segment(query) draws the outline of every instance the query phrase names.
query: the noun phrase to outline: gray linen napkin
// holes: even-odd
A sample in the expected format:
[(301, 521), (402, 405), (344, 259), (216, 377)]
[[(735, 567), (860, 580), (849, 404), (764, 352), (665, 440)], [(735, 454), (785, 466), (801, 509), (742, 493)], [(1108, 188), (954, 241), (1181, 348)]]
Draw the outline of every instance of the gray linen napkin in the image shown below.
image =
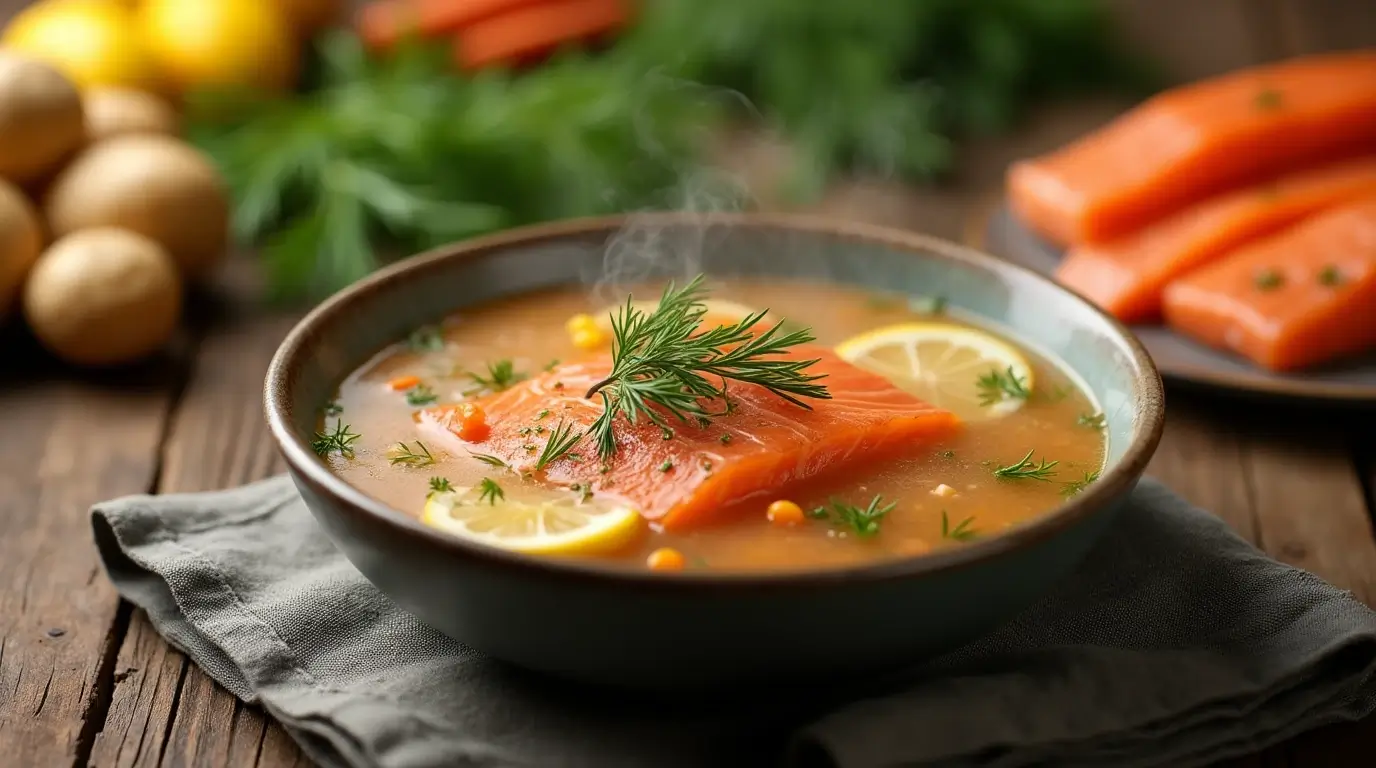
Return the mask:
[(840, 690), (732, 694), (730, 702), (637, 698), (559, 683), (491, 661), (418, 622), (379, 593), (328, 542), (285, 477), (225, 492), (119, 499), (93, 508), (94, 534), (110, 577), (124, 596), (147, 611), (158, 630), (237, 697), (261, 704), (282, 722), (309, 755), (324, 766), (588, 766), (838, 766), (842, 768), (897, 766), (1191, 766), (1258, 749), (1320, 724), (1361, 718), (1376, 708), (1376, 615), (1349, 595), (1304, 572), (1275, 562), (1152, 481), (1142, 482), (1121, 518), (1075, 575), (1035, 606), (991, 635), (920, 669)]

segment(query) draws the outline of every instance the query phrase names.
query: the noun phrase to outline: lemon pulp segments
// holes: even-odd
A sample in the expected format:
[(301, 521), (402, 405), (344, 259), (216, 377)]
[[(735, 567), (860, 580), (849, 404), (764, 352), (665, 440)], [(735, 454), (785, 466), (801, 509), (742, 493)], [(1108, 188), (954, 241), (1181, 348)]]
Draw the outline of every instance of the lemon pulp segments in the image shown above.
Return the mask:
[(1035, 383), (1030, 363), (1017, 349), (989, 333), (970, 327), (945, 323), (905, 323), (872, 330), (847, 340), (837, 347), (837, 353), (847, 361), (885, 377), (899, 387), (936, 406), (947, 409), (968, 420), (995, 418), (1012, 412), (1023, 405), (1023, 398), (1005, 397), (985, 406), (980, 377), (995, 373), (1016, 377), (1029, 392)]
[(599, 554), (612, 552), (627, 545), (643, 528), (642, 519), (636, 511), (612, 499), (594, 497), (584, 501), (576, 493), (549, 499), (529, 500), (498, 500), (494, 504), (480, 498), (473, 488), (458, 488), (453, 491), (433, 494), (427, 500), (422, 517), (422, 522), (460, 537), (513, 551), (534, 554)]

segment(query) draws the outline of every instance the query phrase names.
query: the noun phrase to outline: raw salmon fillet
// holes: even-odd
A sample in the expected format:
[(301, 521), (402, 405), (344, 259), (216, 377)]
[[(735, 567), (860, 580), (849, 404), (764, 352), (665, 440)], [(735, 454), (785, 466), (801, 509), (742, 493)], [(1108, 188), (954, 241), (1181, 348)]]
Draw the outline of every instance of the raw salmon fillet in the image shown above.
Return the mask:
[[(819, 382), (829, 389), (832, 400), (808, 400), (811, 410), (794, 405), (756, 385), (728, 385), (734, 411), (714, 419), (709, 427), (676, 423), (668, 440), (660, 429), (646, 421), (634, 426), (617, 416), (618, 451), (604, 465), (590, 436), (583, 438), (571, 453), (545, 467), (544, 480), (556, 484), (591, 484), (594, 489), (625, 498), (649, 519), (658, 520), (668, 529), (690, 529), (713, 521), (728, 503), (761, 493), (780, 493), (787, 484), (912, 452), (958, 431), (958, 418), (899, 389), (881, 377), (847, 363), (825, 348), (802, 345), (779, 357), (820, 360), (807, 371), (827, 376)], [(587, 389), (610, 373), (610, 359), (605, 356), (586, 363), (567, 364), (479, 402), (492, 429), (485, 441), (461, 441), (452, 427), (453, 406), (440, 406), (420, 412), (420, 426), (434, 439), (442, 437), (448, 449), (497, 456), (519, 471), (532, 471), (552, 429), (563, 419), (583, 431), (602, 413), (601, 398), (585, 399)]]
[(1280, 234), (1244, 248), (1169, 285), (1164, 296), (1164, 315), (1171, 327), (1210, 346), (1236, 351), (1262, 366), (1277, 371), (1297, 370), (1376, 347), (1376, 200), (1375, 196), (1318, 215)]
[(1060, 245), (1107, 241), (1120, 236), (1215, 193), (1313, 163), (1349, 156), (1376, 148), (1376, 50), (1314, 55), (1245, 69), (1164, 92), (1099, 129), (1054, 152), (1012, 165), (1007, 180), (1009, 202), (1025, 224)]
[(1058, 268), (1056, 278), (1122, 320), (1131, 323), (1152, 321), (1160, 317), (1162, 291), (1171, 280), (1209, 263), (1247, 243), (1276, 232), (1319, 211), (1376, 194), (1376, 157), (1366, 157), (1294, 173), (1217, 196), (1119, 239), (1105, 243), (1071, 247)]

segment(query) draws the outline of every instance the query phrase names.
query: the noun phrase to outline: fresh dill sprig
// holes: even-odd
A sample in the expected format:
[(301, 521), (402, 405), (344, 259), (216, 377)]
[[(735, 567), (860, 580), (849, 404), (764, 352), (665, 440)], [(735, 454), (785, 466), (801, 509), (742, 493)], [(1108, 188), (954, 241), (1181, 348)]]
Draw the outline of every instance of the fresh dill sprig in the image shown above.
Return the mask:
[(453, 492), (454, 488), (451, 482), (446, 478), (437, 476), (429, 478), (429, 491), (427, 494), (427, 499), (436, 494)]
[(402, 465), (415, 468), (427, 466), (434, 464), (436, 460), (426, 446), (420, 441), (416, 441), (414, 450), (404, 442), (397, 443), (389, 451), (388, 458), (391, 465)]
[(827, 520), (835, 525), (853, 530), (857, 535), (865, 537), (872, 536), (879, 532), (881, 519), (896, 507), (896, 501), (885, 504), (882, 495), (875, 495), (865, 508), (843, 502), (834, 498), (830, 499), (828, 504), (817, 507), (807, 513), (810, 518), (821, 520)]
[(1038, 463), (1033, 464), (1032, 459), (1033, 450), (1029, 450), (1019, 461), (1011, 465), (998, 467), (993, 470), (994, 475), (1002, 478), (1017, 479), (1031, 479), (1049, 482), (1050, 477), (1054, 475), (1054, 468), (1058, 465), (1058, 461), (1047, 461), (1043, 459)]
[(505, 500), (505, 495), (504, 491), (498, 483), (490, 478), (484, 477), (479, 482), (479, 489), (478, 502), (487, 501), (490, 505), (494, 505), (500, 500)]
[(1080, 479), (1069, 481), (1063, 484), (1062, 495), (1067, 498), (1073, 497), (1081, 492), (1091, 484), (1098, 480), (1101, 472), (1097, 471), (1086, 471)]
[(1062, 402), (1074, 392), (1073, 388), (1064, 384), (1058, 384), (1052, 388), (1050, 392), (1042, 391), (1042, 399), (1046, 402), (1052, 404)]
[[(613, 426), (618, 413), (633, 425), (645, 419), (668, 431), (671, 419), (706, 427), (712, 418), (727, 413), (709, 411), (702, 401), (728, 401), (726, 387), (728, 380), (757, 385), (800, 407), (810, 408), (801, 398), (830, 399), (826, 386), (814, 383), (825, 376), (808, 374), (806, 370), (818, 360), (774, 359), (792, 347), (814, 340), (809, 330), (782, 333), (778, 324), (756, 336), (753, 330), (768, 310), (752, 313), (735, 324), (719, 326), (704, 331), (699, 327), (707, 309), (703, 299), (707, 292), (700, 274), (681, 289), (671, 283), (665, 290), (655, 311), (647, 313), (635, 307), (630, 298), (612, 319), (613, 337), (613, 365), (610, 375), (587, 390), (586, 397), (600, 396), (605, 409), (591, 427), (600, 458), (607, 458), (617, 450)], [(708, 376), (720, 378), (721, 386), (713, 384)]]
[(967, 517), (952, 527), (946, 510), (942, 510), (941, 517), (941, 532), (942, 538), (957, 541), (966, 541), (978, 536), (978, 531), (973, 528), (974, 516)]
[(1080, 414), (1077, 420), (1078, 425), (1087, 428), (1097, 430), (1103, 430), (1106, 425), (1106, 419), (1105, 414), (1101, 413)]
[(593, 486), (589, 483), (575, 483), (568, 486), (569, 490), (579, 495), (579, 503), (585, 503), (594, 495)]
[(571, 450), (583, 436), (583, 432), (576, 432), (571, 424), (561, 419), (555, 427), (551, 430), (550, 435), (539, 455), (536, 462), (536, 471), (541, 471), (553, 462), (569, 454)]
[(406, 399), (408, 404), (416, 407), (428, 405), (437, 402), (438, 397), (429, 386), (423, 384), (419, 384), (406, 392)]
[(331, 453), (337, 453), (346, 458), (354, 457), (353, 443), (360, 438), (359, 434), (350, 431), (350, 425), (344, 423), (338, 419), (332, 432), (316, 432), (315, 437), (311, 444), (312, 449), (319, 455), (323, 457)]
[(490, 454), (472, 453), (471, 458), (493, 467), (505, 469), (511, 469), (505, 460)]
[(527, 378), (527, 374), (515, 370), (513, 363), (509, 358), (487, 363), (487, 375), (469, 372), (469, 376), (477, 386), (474, 391), (500, 392)]
[(927, 297), (912, 297), (909, 301), (909, 310), (917, 314), (936, 315), (944, 314), (948, 304), (948, 299), (944, 296), (938, 295)]
[(441, 351), (445, 344), (441, 331), (436, 326), (421, 326), (410, 333), (406, 340), (406, 345), (411, 351), (422, 352)]
[(1003, 401), (1014, 399), (1027, 400), (1032, 392), (1025, 386), (1025, 380), (1014, 372), (1010, 365), (1005, 372), (995, 370), (979, 377), (976, 385), (979, 390), (980, 398), (980, 405), (987, 407)]

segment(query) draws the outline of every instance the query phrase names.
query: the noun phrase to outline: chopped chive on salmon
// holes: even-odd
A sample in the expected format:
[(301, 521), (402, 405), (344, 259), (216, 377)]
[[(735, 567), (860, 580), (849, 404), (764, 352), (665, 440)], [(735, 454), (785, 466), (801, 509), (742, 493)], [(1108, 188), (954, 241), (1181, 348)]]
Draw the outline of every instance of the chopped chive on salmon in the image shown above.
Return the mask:
[(1256, 287), (1260, 290), (1266, 291), (1278, 288), (1283, 284), (1284, 280), (1280, 272), (1273, 268), (1266, 268), (1257, 273), (1253, 281)]

